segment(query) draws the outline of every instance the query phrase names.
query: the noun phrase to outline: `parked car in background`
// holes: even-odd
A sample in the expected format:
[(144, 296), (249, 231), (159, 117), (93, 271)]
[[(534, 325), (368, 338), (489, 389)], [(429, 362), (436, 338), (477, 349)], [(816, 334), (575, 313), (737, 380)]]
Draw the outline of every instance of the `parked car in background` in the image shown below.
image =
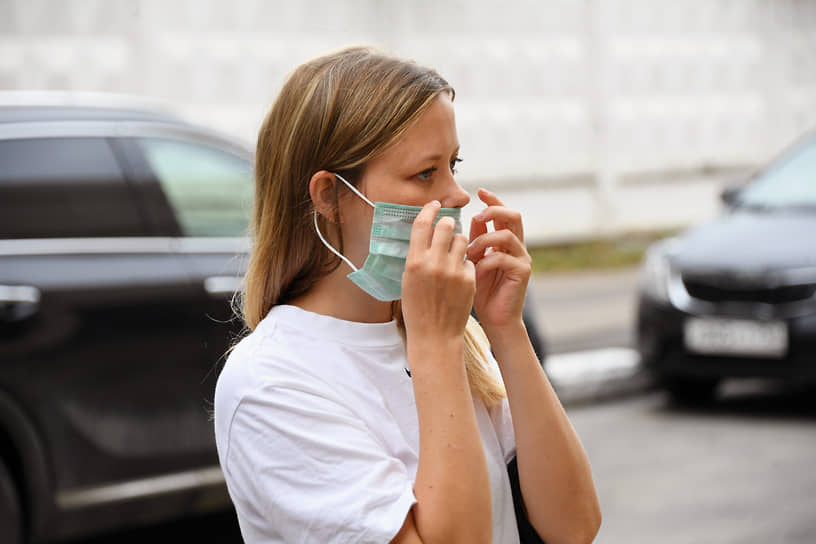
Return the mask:
[(816, 134), (810, 134), (752, 177), (745, 185), (724, 191), (725, 212), (715, 220), (675, 238), (658, 242), (647, 251), (642, 267), (637, 320), (637, 344), (644, 364), (655, 372), (669, 391), (681, 401), (710, 399), (722, 379), (732, 377), (775, 378), (800, 382), (816, 380)]
[[(229, 507), (209, 416), (219, 361), (241, 329), (229, 306), (242, 271), (248, 208), (252, 194), (251, 155), (243, 145), (164, 113), (135, 108), (110, 97), (4, 93), (0, 95), (0, 523), (3, 543), (76, 537), (119, 526), (137, 524)], [(66, 105), (66, 101), (82, 103), (114, 100), (108, 106)]]
[[(252, 191), (252, 155), (245, 145), (161, 111), (136, 106), (130, 101), (102, 95), (0, 93), (0, 540), (6, 544), (81, 537), (102, 531), (231, 507), (218, 463), (210, 413), (215, 383), (225, 352), (243, 330), (230, 305), (244, 270), (249, 243), (246, 234)], [(527, 325), (539, 354), (544, 355), (529, 304), (525, 305)]]

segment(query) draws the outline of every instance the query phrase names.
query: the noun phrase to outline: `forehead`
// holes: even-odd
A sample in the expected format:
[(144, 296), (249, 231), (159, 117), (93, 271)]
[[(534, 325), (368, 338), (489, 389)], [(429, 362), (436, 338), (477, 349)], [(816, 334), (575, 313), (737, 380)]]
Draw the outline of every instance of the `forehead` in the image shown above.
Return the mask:
[(423, 156), (434, 154), (438, 154), (445, 157), (455, 152), (459, 145), (456, 129), (453, 103), (447, 94), (438, 95), (420, 117), (393, 146), (384, 152), (381, 158), (386, 160), (400, 158), (404, 161), (413, 160), (422, 160)]

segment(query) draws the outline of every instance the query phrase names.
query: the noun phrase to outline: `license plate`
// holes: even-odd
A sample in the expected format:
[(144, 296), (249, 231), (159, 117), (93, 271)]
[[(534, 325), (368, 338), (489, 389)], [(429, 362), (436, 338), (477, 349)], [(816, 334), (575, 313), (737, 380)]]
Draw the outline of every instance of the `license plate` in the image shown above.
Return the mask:
[(763, 322), (759, 321), (709, 318), (689, 318), (684, 325), (684, 340), (686, 348), (691, 352), (708, 355), (782, 358), (788, 353), (788, 336), (787, 323), (780, 321)]

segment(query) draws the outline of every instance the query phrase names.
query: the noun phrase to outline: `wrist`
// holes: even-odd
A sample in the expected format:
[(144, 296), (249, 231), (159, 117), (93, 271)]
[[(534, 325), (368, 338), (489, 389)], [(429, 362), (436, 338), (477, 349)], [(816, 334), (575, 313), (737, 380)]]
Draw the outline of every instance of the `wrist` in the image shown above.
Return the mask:
[(421, 335), (409, 335), (406, 344), (406, 352), (412, 371), (421, 370), (426, 367), (451, 366), (450, 362), (457, 361), (463, 364), (464, 358), (464, 336), (452, 337)]
[(517, 345), (520, 341), (525, 342), (529, 340), (525, 324), (521, 318), (501, 325), (494, 325), (483, 323), (482, 327), (489, 341), (491, 346), (494, 350), (499, 349), (506, 345)]
[(408, 335), (406, 344), (407, 352), (410, 353), (426, 355), (441, 354), (443, 353), (448, 355), (452, 354), (463, 353), (464, 347), (464, 339), (463, 334), (455, 337), (447, 336), (417, 335)]

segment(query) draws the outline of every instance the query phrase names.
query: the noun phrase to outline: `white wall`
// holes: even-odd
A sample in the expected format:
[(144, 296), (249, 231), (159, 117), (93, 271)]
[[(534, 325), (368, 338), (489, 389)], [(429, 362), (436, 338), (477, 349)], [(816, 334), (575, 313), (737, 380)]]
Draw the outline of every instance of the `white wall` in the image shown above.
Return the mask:
[(67, 89), (126, 92), (162, 100), (192, 119), (252, 142), (264, 113), (287, 72), (300, 61), (331, 48), (354, 43), (373, 43), (437, 68), (457, 89), (457, 117), (464, 158), (459, 179), (469, 188), (487, 184), (525, 212), (528, 238), (533, 243), (644, 229), (675, 227), (703, 220), (717, 211), (716, 194), (723, 178), (762, 162), (816, 121), (816, 4), (810, 0), (525, 0), (494, 2), (486, 0), (321, 0), (0, 0), (0, 89)]

